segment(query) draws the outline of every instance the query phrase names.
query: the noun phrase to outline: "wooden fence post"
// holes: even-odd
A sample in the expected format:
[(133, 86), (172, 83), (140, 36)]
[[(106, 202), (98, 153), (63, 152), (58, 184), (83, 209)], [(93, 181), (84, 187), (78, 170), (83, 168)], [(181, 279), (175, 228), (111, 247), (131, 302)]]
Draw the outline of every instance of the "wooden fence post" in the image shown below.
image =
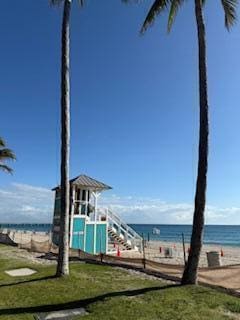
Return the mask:
[(182, 233), (182, 242), (183, 246), (184, 260), (184, 264), (186, 267), (186, 257), (185, 244), (184, 233)]
[(143, 248), (143, 268), (146, 269), (146, 264), (145, 249), (145, 245), (144, 234), (142, 234), (142, 238)]

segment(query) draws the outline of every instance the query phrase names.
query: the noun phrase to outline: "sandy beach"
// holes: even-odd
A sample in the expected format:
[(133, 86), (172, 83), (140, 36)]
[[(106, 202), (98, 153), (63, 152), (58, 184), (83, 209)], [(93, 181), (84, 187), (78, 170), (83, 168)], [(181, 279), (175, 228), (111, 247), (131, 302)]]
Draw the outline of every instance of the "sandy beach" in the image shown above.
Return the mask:
[[(145, 250), (145, 256), (147, 259), (152, 260), (159, 262), (165, 263), (182, 265), (184, 264), (184, 260), (182, 243), (176, 243), (161, 241), (151, 241), (147, 243)], [(207, 257), (206, 253), (210, 251), (214, 251), (223, 252), (223, 256), (221, 258), (221, 265), (231, 265), (240, 264), (240, 248), (238, 247), (223, 246), (213, 245), (203, 245), (200, 261), (200, 267), (207, 267)], [(136, 252), (122, 251), (122, 257), (143, 257), (143, 253)], [(168, 248), (172, 248), (173, 258), (166, 258), (164, 252)], [(186, 251), (186, 256), (188, 255), (187, 251), (190, 246), (189, 243), (185, 243)], [(161, 247), (161, 253), (159, 252)]]
[[(146, 259), (164, 263), (182, 265), (184, 264), (184, 259), (182, 243), (177, 243), (162, 241), (150, 241), (146, 243), (145, 251), (145, 255)], [(222, 246), (210, 244), (208, 245), (203, 245), (200, 261), (200, 267), (204, 267), (208, 266), (206, 253), (212, 251), (216, 251), (220, 253), (222, 249), (223, 256), (221, 256), (221, 265), (233, 265), (240, 264), (240, 247)], [(49, 234), (45, 233), (21, 232), (12, 232), (3, 231), (1, 235), (8, 235), (15, 243), (19, 244), (23, 244), (22, 248), (24, 248), (24, 244), (28, 244), (31, 240), (32, 241), (41, 248), (42, 244), (44, 244), (49, 241)], [(144, 253), (136, 251), (121, 250), (121, 256), (124, 257), (142, 258)], [(170, 248), (172, 252), (172, 257), (165, 257), (165, 251)], [(188, 255), (189, 243), (185, 243), (186, 253), (186, 258)], [(110, 251), (112, 248), (110, 244)], [(114, 255), (117, 253), (111, 253)]]

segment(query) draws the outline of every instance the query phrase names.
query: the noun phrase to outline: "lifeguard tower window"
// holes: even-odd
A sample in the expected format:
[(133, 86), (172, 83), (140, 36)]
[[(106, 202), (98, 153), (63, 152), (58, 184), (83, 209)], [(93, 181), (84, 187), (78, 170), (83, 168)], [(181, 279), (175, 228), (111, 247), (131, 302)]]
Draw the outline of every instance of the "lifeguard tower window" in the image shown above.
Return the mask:
[(74, 214), (77, 215), (88, 215), (89, 213), (89, 206), (90, 194), (89, 190), (82, 189), (78, 189), (76, 190), (75, 207)]

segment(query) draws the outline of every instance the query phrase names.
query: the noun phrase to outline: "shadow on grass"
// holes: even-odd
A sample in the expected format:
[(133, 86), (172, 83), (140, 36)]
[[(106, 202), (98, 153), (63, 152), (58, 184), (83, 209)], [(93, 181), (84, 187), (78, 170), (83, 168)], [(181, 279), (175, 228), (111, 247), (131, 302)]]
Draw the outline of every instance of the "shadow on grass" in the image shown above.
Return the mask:
[(37, 282), (45, 280), (55, 279), (58, 278), (54, 275), (50, 275), (52, 276), (46, 276), (41, 278), (37, 278), (21, 281), (8, 283), (0, 285), (0, 288), (4, 287), (8, 287), (22, 284), (26, 283)]
[(147, 292), (160, 291), (170, 288), (180, 286), (178, 285), (166, 285), (168, 286), (155, 287), (141, 288), (143, 289), (128, 290), (108, 293), (90, 298), (68, 302), (66, 303), (56, 304), (37, 306), (28, 307), (24, 307), (5, 309), (0, 310), (0, 315), (14, 315), (26, 313), (35, 313), (50, 312), (64, 310), (79, 308), (86, 308), (91, 304), (97, 302), (101, 302), (108, 298), (126, 296), (130, 296), (130, 297), (139, 295), (147, 293)]

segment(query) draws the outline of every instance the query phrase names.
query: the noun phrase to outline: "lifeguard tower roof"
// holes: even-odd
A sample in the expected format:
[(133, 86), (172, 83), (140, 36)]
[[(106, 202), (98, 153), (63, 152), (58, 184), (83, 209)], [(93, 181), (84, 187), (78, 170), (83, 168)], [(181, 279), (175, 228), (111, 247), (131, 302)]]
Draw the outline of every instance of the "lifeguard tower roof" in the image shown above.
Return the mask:
[[(75, 185), (81, 187), (95, 191), (100, 191), (112, 189), (113, 188), (109, 186), (88, 176), (82, 174), (70, 180), (70, 184), (71, 186)], [(58, 186), (54, 188), (51, 190), (54, 191), (60, 188), (60, 186)]]

